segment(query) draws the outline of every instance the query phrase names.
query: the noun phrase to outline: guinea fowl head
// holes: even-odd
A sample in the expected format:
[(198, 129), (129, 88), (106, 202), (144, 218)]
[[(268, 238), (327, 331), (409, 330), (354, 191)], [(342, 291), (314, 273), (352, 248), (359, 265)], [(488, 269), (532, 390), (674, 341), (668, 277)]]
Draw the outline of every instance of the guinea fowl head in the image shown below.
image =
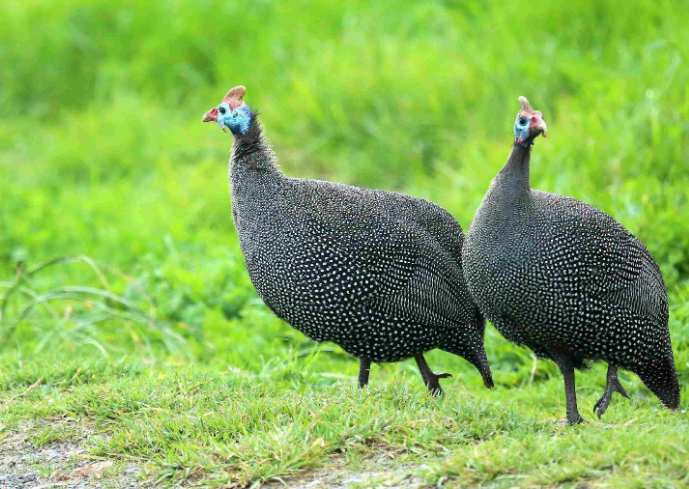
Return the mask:
[(528, 100), (524, 97), (520, 95), (519, 100), (521, 105), (521, 109), (517, 115), (514, 126), (515, 143), (525, 147), (532, 145), (535, 138), (541, 134), (546, 138), (546, 126), (541, 112), (532, 109)]
[(246, 92), (246, 88), (240, 85), (230, 89), (225, 96), (219, 105), (207, 111), (202, 118), (202, 122), (217, 122), (224, 131), (229, 128), (233, 135), (237, 136), (246, 134), (250, 127), (253, 119), (253, 115), (251, 110), (242, 99)]

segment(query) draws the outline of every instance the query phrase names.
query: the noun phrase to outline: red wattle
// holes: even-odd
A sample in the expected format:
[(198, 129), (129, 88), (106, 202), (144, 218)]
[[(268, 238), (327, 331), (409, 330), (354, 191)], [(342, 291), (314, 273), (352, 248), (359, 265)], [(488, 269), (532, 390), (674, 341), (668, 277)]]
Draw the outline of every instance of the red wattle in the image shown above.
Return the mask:
[(214, 108), (209, 110), (203, 115), (202, 122), (206, 122), (217, 121), (218, 115), (218, 108)]
[(522, 139), (520, 138), (518, 138), (517, 141), (518, 144), (522, 144)]

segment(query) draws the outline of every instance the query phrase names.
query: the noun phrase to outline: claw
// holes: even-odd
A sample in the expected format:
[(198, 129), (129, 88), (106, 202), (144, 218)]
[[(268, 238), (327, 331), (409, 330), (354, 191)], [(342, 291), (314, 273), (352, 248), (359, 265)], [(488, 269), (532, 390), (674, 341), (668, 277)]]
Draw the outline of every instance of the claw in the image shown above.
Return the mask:
[(431, 371), (422, 354), (414, 356), (425, 384), (429, 391), (432, 397), (441, 397), (444, 393), (440, 385), (439, 380), (445, 378), (452, 377), (452, 375), (448, 373), (436, 374)]
[(429, 378), (425, 381), (428, 388), (432, 397), (440, 397), (444, 395), (444, 392), (439, 383), (439, 380), (445, 378), (452, 377), (449, 373), (438, 374), (434, 374), (429, 374)]
[(602, 397), (594, 404), (593, 412), (595, 413), (600, 420), (607, 409), (610, 403), (612, 393), (606, 391)]
[(442, 379), (452, 377), (450, 373), (436, 374), (429, 372), (425, 381), (426, 384), (430, 392), (432, 397), (439, 397), (444, 395), (444, 392), (439, 383), (439, 380)]
[(629, 395), (619, 381), (617, 374), (617, 367), (609, 364), (608, 369), (606, 385), (603, 395), (595, 404), (593, 410), (597, 415), (600, 420), (607, 409), (611, 401), (613, 393), (616, 392), (620, 393), (625, 398), (630, 399)]

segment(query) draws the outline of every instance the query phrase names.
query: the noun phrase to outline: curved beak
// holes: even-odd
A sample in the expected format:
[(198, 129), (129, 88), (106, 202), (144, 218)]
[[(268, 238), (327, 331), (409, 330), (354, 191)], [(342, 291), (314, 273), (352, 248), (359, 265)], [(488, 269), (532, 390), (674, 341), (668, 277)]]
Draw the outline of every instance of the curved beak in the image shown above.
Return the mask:
[(545, 139), (546, 137), (547, 125), (541, 117), (539, 117), (535, 125), (535, 129), (540, 132), (543, 136)]
[(217, 121), (218, 117), (218, 112), (217, 108), (212, 108), (205, 113), (202, 119), (202, 122), (209, 122), (213, 121), (213, 122)]

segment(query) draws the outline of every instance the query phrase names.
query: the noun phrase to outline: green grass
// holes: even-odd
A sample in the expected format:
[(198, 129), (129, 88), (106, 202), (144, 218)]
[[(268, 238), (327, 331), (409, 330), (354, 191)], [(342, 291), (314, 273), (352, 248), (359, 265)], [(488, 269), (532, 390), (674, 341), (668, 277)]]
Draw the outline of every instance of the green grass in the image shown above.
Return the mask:
[[(686, 464), (688, 426), (685, 413), (665, 411), (654, 398), (638, 393), (639, 381), (629, 379), (635, 394), (633, 402), (616, 397), (603, 422), (593, 421), (581, 427), (569, 427), (559, 421), (564, 410), (560, 378), (529, 384), (527, 371), (521, 389), (499, 386), (492, 392), (482, 389), (465, 364), (454, 370), (462, 380), (446, 382), (449, 394), (443, 399), (430, 398), (410, 365), (374, 368), (371, 388), (362, 392), (354, 387), (355, 365), (339, 369), (346, 377), (338, 378), (319, 371), (318, 367), (332, 364), (326, 351), (309, 357), (270, 362), (255, 372), (214, 365), (161, 364), (153, 368), (127, 358), (115, 362), (78, 360), (56, 363), (47, 358), (22, 367), (11, 362), (0, 383), (5, 388), (0, 400), (13, 396), (14, 400), (3, 408), (4, 425), (0, 435), (11, 432), (25, 419), (56, 419), (57, 427), (36, 428), (31, 439), (36, 446), (77, 437), (71, 425), (64, 429), (57, 420), (67, 418), (89, 423), (94, 433), (86, 443), (93, 456), (144, 463), (149, 475), (168, 483), (187, 483), (213, 487), (225, 483), (242, 486), (255, 482), (292, 476), (341, 460), (351, 473), (364, 466), (367, 460), (388, 454), (395, 465), (433, 485), (443, 480), (446, 487), (561, 485), (568, 488), (584, 482), (590, 487), (681, 487), (689, 481)], [(580, 382), (580, 403), (587, 412), (603, 390), (604, 370), (597, 368)]]
[[(246, 84), (248, 105), (258, 110), (286, 174), (404, 191), (442, 204), (467, 228), (491, 180), (507, 157), (518, 95), (526, 95), (548, 120), (549, 138), (538, 142), (532, 164), (532, 186), (580, 198), (608, 212), (641, 238), (659, 262), (671, 295), (671, 329), (681, 383), (689, 381), (689, 109), (689, 12), (685, 2), (617, 1), (470, 2), (200, 1), (8, 0), (0, 4), (0, 308), (0, 438), (30, 426), (27, 436), (38, 447), (66, 438), (79, 439), (96, 456), (144, 463), (148, 479), (177, 483), (249, 485), (275, 477), (292, 477), (343, 463), (353, 471), (386, 454), (391, 467), (446, 486), (681, 487), (686, 484), (686, 412), (666, 413), (632, 374), (622, 378), (635, 401), (615, 398), (603, 421), (574, 428), (563, 427), (564, 395), (557, 368), (504, 341), (489, 327), (486, 342), (498, 389), (486, 392), (477, 373), (462, 360), (436, 351), (428, 357), (433, 369), (455, 373), (442, 400), (429, 399), (411, 362), (374, 369), (369, 392), (354, 389), (357, 363), (336, 347), (318, 347), (272, 316), (257, 297), (246, 274), (230, 215), (226, 169), (230, 138), (198, 120), (232, 85)], [(582, 415), (602, 393), (605, 372), (598, 366), (577, 376)], [(66, 416), (95, 431), (85, 441), (80, 430), (59, 423)]]

